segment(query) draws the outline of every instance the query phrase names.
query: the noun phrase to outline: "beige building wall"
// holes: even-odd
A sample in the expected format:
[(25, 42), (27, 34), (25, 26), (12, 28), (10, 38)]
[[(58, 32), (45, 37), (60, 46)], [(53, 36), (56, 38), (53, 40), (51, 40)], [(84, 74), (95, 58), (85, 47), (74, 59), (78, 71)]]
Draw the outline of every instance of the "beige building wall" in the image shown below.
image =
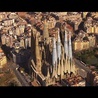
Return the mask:
[(84, 50), (89, 48), (89, 41), (75, 41), (73, 44), (73, 48), (75, 51), (79, 51)]
[(79, 51), (83, 49), (83, 43), (80, 41), (75, 41), (73, 45), (74, 49), (73, 47), (74, 50), (79, 50)]
[(89, 41), (89, 45), (90, 47), (94, 47), (96, 43), (96, 40), (95, 36), (90, 36), (88, 37)]
[(98, 26), (93, 27), (95, 28), (95, 33), (98, 34)]
[(87, 33), (94, 33), (98, 34), (98, 26), (94, 25), (95, 26), (89, 26), (87, 29)]
[(86, 16), (88, 12), (83, 12), (83, 18), (86, 18)]
[(84, 41), (82, 42), (83, 46), (83, 49), (81, 50), (89, 49), (89, 41)]
[(92, 25), (91, 29), (92, 29), (91, 33), (94, 33), (95, 31), (95, 29)]

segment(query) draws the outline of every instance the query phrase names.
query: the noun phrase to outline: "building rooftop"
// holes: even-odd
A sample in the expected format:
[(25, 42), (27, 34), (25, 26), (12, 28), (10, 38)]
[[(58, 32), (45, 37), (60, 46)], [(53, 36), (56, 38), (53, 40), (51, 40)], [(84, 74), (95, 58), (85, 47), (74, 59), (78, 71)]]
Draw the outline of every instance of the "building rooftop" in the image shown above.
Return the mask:
[(82, 77), (77, 75), (77, 76), (66, 78), (68, 79), (63, 79), (63, 81), (67, 83), (67, 84), (71, 86), (76, 86), (80, 84), (78, 83), (82, 84), (80, 83), (84, 81), (84, 79)]

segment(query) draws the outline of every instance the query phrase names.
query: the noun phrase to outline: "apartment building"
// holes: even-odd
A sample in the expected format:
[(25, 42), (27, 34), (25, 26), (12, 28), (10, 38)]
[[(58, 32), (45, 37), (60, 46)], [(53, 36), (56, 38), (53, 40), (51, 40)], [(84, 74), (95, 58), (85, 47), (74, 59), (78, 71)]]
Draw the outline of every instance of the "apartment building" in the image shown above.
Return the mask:
[(81, 40), (77, 41), (77, 40), (73, 42), (73, 50), (75, 51), (79, 51), (89, 49), (89, 41), (84, 41), (86, 40), (82, 41), (79, 41)]

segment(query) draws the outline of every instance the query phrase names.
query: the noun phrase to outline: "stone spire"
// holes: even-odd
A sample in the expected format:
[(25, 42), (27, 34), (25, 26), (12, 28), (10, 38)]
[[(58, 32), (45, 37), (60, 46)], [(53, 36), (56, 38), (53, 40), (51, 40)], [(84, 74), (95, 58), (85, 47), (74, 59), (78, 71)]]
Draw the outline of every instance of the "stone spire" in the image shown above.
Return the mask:
[(53, 66), (57, 66), (57, 57), (56, 44), (56, 40), (54, 36), (53, 38), (53, 47), (52, 60), (52, 64)]
[(61, 69), (60, 67), (61, 71), (61, 80), (63, 78), (64, 72), (64, 66), (63, 62), (64, 58), (64, 49), (62, 45), (62, 50), (61, 63)]
[(64, 54), (65, 60), (64, 58), (65, 62), (64, 69), (65, 74), (69, 69), (68, 59), (69, 55), (68, 57), (69, 54), (68, 51), (69, 53), (68, 44), (68, 34), (67, 30), (65, 30), (64, 43)]
[(73, 68), (72, 59), (72, 51), (71, 38), (71, 32), (69, 30), (69, 54), (70, 66), (70, 71), (73, 72)]
[(48, 68), (47, 66), (47, 78), (50, 78), (49, 66)]
[(64, 53), (66, 54), (66, 58), (68, 58), (68, 37), (67, 33), (68, 33), (65, 29), (65, 33), (64, 42)]
[(60, 60), (61, 58), (61, 42), (59, 33), (59, 29), (58, 27), (58, 32), (57, 45), (57, 59)]
[(31, 51), (32, 57), (34, 55), (35, 51), (34, 46), (35, 48), (35, 41), (33, 31), (33, 27), (31, 30)]
[[(53, 47), (52, 60), (53, 69), (53, 73), (55, 73), (56, 74), (52, 74), (56, 76), (57, 68), (57, 57), (56, 44), (56, 40), (54, 36), (53, 39)], [(54, 71), (55, 71), (56, 72), (54, 72)]]
[(36, 64), (37, 69), (40, 73), (41, 69), (41, 55), (39, 49), (38, 38), (38, 34), (36, 32), (35, 43), (35, 52)]
[(48, 38), (49, 36), (48, 27), (48, 23), (45, 18), (44, 22), (44, 26), (43, 35), (44, 39)]
[(71, 32), (69, 32), (69, 57), (72, 61), (72, 49), (71, 38)]
[(58, 73), (57, 71), (58, 75), (60, 75), (60, 69), (61, 71), (60, 62), (58, 59), (58, 68), (57, 69)]

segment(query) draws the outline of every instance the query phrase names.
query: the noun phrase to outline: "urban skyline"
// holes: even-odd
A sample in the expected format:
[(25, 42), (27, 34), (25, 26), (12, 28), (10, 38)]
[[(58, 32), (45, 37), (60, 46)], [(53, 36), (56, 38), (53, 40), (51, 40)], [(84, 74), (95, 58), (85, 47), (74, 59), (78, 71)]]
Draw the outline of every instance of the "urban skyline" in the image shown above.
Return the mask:
[[(67, 86), (71, 87), (76, 86), (84, 86), (82, 87), (91, 86), (97, 86), (98, 76), (98, 22), (98, 12), (0, 12), (0, 66), (0, 76), (2, 81), (0, 81), (0, 86), (54, 86), (62, 86), (60, 87)], [(8, 76), (12, 77), (9, 81), (6, 77)], [(5, 79), (2, 78), (3, 76)]]

